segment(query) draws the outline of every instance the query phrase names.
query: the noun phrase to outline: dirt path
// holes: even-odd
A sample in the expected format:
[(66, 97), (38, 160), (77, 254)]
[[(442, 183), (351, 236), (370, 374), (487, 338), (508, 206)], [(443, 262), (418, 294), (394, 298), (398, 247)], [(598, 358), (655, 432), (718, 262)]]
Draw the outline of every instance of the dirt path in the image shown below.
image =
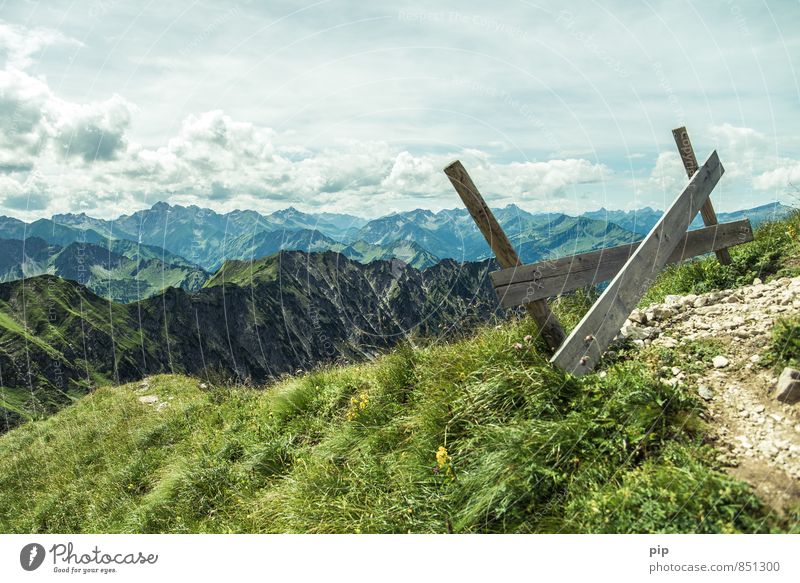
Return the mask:
[(669, 296), (664, 303), (634, 313), (622, 332), (638, 343), (675, 347), (694, 339), (715, 339), (723, 345), (712, 366), (698, 362), (686, 364), (663, 371), (666, 383), (686, 383), (709, 403), (708, 420), (713, 428), (713, 438), (720, 452), (720, 459), (732, 474), (751, 484), (763, 500), (780, 512), (800, 501), (800, 404), (786, 405), (773, 398), (777, 380), (774, 369), (765, 367), (763, 363), (775, 320), (800, 314), (800, 277), (792, 279), (786, 278), (763, 284), (757, 280), (750, 286), (698, 296)]

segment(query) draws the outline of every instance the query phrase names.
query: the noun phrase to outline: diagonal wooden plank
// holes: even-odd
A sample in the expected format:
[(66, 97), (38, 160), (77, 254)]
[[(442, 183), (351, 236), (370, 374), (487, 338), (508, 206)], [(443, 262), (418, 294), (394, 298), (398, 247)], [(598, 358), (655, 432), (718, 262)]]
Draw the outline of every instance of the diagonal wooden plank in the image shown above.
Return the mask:
[(576, 375), (586, 374), (594, 368), (628, 316), (654, 280), (682, 239), (689, 225), (707, 199), (722, 175), (724, 170), (715, 150), (706, 162), (694, 175), (684, 190), (676, 199), (630, 257), (589, 311), (573, 330), (550, 361), (560, 368)]
[[(639, 245), (638, 241), (633, 243), (537, 263), (496, 271), (490, 274), (496, 291), (503, 307), (508, 308), (570, 292), (588, 285), (594, 285), (613, 278)], [(666, 262), (677, 263), (685, 259), (709, 253), (719, 249), (742, 244), (753, 240), (752, 228), (748, 219), (743, 219), (690, 231), (686, 233)]]
[[(690, 180), (698, 167), (697, 160), (685, 126), (671, 130), (687, 174)], [(700, 209), (700, 213), (706, 226), (710, 226), (718, 224), (718, 220), (710, 198)], [(727, 249), (723, 248), (716, 251), (716, 255), (718, 260), (721, 264), (728, 265), (732, 263), (731, 257)]]
[[(500, 265), (505, 268), (513, 267), (521, 263), (515, 250), (464, 167), (460, 161), (455, 161), (446, 167), (444, 171), (492, 250), (495, 254)], [(549, 348), (554, 351), (560, 346), (566, 335), (558, 320), (544, 300), (526, 304), (526, 309), (536, 322), (543, 337)]]

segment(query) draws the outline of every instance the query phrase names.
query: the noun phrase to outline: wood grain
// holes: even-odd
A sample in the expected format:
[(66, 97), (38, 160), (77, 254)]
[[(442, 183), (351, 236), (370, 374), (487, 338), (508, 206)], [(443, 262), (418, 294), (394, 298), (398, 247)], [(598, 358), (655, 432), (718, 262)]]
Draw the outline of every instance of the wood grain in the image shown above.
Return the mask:
[[(505, 269), (491, 273), (493, 284), (503, 307), (508, 308), (570, 292), (588, 285), (595, 285), (614, 277), (640, 244), (637, 242), (572, 256)], [(749, 220), (745, 219), (694, 230), (686, 233), (666, 262), (677, 263), (685, 259), (702, 255), (721, 249), (752, 241), (753, 233)]]
[[(446, 167), (444, 171), (467, 209), (495, 255), (501, 267), (506, 268), (517, 266), (521, 264), (518, 255), (472, 180), (460, 161), (455, 161)], [(526, 309), (536, 322), (547, 345), (553, 351), (557, 350), (564, 340), (566, 334), (544, 299), (526, 304)]]
[(683, 239), (689, 225), (707, 199), (723, 173), (724, 169), (715, 150), (706, 162), (693, 176), (689, 183), (633, 253), (592, 307), (574, 329), (550, 361), (563, 370), (578, 375), (586, 374), (592, 370), (631, 312), (667, 262), (675, 249)]
[[(698, 167), (697, 160), (685, 126), (672, 130), (673, 136), (684, 166), (687, 176), (691, 179)], [(700, 209), (700, 213), (706, 226), (712, 226), (718, 224), (718, 219), (710, 198)], [(718, 261), (722, 264), (727, 265), (731, 264), (732, 260), (727, 249), (722, 248), (715, 251)]]

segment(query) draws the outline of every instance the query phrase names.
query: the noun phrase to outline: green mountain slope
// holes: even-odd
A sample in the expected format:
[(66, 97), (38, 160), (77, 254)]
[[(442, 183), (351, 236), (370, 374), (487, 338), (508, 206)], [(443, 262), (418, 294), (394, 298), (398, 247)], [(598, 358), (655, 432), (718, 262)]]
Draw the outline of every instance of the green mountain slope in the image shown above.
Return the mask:
[[(22, 420), (49, 414), (63, 407), (98, 384), (111, 382), (116, 377), (129, 378), (134, 374), (130, 357), (140, 341), (127, 307), (109, 303), (78, 284), (52, 276), (40, 276), (26, 281), (0, 285), (0, 430), (16, 424)], [(117, 351), (108, 351), (113, 346), (120, 347)]]
[(126, 241), (111, 240), (105, 244), (71, 243), (64, 247), (54, 244), (49, 244), (36, 236), (24, 240), (0, 239), (0, 282), (51, 274), (83, 284), (102, 297), (125, 303), (149, 297), (168, 287), (174, 287), (192, 291), (200, 288), (209, 277), (207, 273), (183, 259), (163, 250)]
[(256, 262), (229, 261), (202, 290), (192, 294), (174, 287), (146, 300), (125, 305), (109, 302), (74, 282), (47, 275), (0, 285), (0, 384), (5, 390), (0, 415), (9, 414), (4, 427), (15, 425), (25, 418), (49, 413), (69, 402), (69, 394), (118, 379), (125, 382), (160, 372), (181, 372), (255, 383), (327, 362), (368, 358), (410, 336), (437, 337), (470, 329), (496, 311), (498, 303), (487, 277), (488, 265), (444, 262), (422, 272), (400, 262), (375, 261), (366, 266), (335, 253), (312, 254), (285, 252)]

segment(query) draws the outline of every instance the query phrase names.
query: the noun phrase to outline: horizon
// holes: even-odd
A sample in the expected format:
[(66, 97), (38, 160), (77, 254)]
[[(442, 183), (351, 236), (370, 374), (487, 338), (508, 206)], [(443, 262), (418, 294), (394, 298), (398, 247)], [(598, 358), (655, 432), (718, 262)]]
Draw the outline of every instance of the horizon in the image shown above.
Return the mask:
[(85, 11), (59, 0), (52, 3), (6, 2), (0, 25), (0, 214), (32, 218), (72, 212), (108, 219), (163, 200), (171, 204), (196, 205), (224, 213), (240, 207), (267, 214), (290, 204), (315, 212), (337, 212), (368, 218), (420, 208), (436, 211), (451, 208), (458, 201), (441, 169), (451, 160), (460, 158), (493, 208), (511, 204), (574, 216), (601, 208), (666, 208), (687, 180), (670, 131), (685, 124), (701, 164), (715, 148), (728, 171), (712, 199), (720, 213), (755, 206), (754, 200), (787, 203), (800, 199), (800, 142), (796, 112), (800, 91), (792, 49), (800, 44), (800, 13), (783, 3), (759, 7), (729, 5), (706, 21), (691, 4), (689, 14), (670, 5), (632, 6), (620, 1), (565, 10), (554, 0), (505, 7), (501, 13), (478, 2), (447, 2), (432, 10), (417, 0), (403, 0), (390, 8), (343, 0), (324, 1), (297, 9), (286, 3), (195, 3), (189, 8), (170, 1), (134, 14), (122, 3), (94, 3)]
[[(17, 220), (30, 224), (40, 220), (54, 220), (56, 216), (63, 215), (85, 216), (88, 218), (113, 222), (125, 216), (129, 216), (152, 210), (157, 206), (166, 204), (171, 208), (195, 209), (215, 212), (222, 217), (237, 212), (255, 212), (265, 217), (291, 210), (306, 215), (316, 217), (327, 214), (354, 218), (368, 222), (392, 216), (406, 214), (421, 211), (428, 211), (436, 215), (443, 213), (457, 211), (468, 212), (463, 206), (459, 206), (437, 209), (424, 208), (420, 207), (402, 211), (393, 211), (386, 214), (370, 217), (366, 217), (353, 213), (340, 213), (328, 211), (306, 211), (299, 209), (294, 205), (281, 208), (265, 213), (245, 208), (236, 208), (226, 211), (222, 211), (209, 207), (205, 207), (194, 204), (183, 205), (179, 204), (171, 204), (165, 201), (157, 201), (149, 207), (135, 209), (111, 218), (105, 218), (92, 215), (86, 212), (66, 213), (58, 213), (47, 216), (42, 216), (27, 220), (8, 214), (0, 214), (0, 218)], [(495, 211), (515, 207), (522, 211), (533, 215), (542, 214), (560, 214), (572, 217), (578, 217), (603, 211), (610, 213), (636, 213), (641, 211), (664, 212), (665, 209), (647, 206), (631, 209), (616, 209), (602, 207), (573, 215), (565, 212), (553, 211), (536, 211), (524, 208), (516, 203), (509, 203), (504, 206), (490, 206)], [(782, 203), (778, 201), (771, 201), (754, 206), (739, 208), (728, 211), (719, 211), (723, 214), (739, 213), (745, 211), (759, 209), (770, 206), (781, 206), (791, 208), (798, 208), (797, 206)]]

